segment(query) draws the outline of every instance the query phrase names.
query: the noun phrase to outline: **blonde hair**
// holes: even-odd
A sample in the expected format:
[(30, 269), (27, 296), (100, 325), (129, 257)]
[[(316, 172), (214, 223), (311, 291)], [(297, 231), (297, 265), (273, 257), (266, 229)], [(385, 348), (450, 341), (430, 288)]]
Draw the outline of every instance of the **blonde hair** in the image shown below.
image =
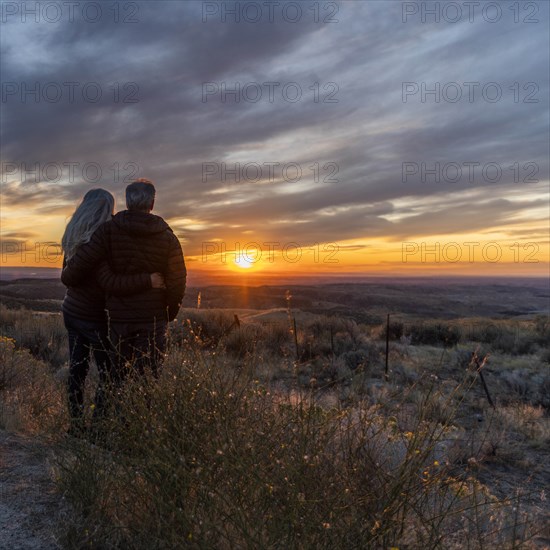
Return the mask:
[(81, 202), (73, 214), (65, 229), (61, 244), (66, 259), (70, 259), (75, 253), (78, 247), (82, 244), (89, 242), (94, 232), (100, 225), (109, 220), (114, 213), (115, 200), (111, 193), (102, 188), (89, 190), (84, 196)]

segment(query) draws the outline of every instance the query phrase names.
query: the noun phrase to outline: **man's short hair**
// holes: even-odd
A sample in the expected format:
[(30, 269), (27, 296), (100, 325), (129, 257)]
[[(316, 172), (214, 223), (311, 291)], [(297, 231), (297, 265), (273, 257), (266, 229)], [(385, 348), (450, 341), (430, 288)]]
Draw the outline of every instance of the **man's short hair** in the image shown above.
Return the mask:
[(155, 188), (152, 182), (146, 179), (139, 179), (128, 185), (126, 189), (126, 203), (128, 210), (145, 211), (150, 211), (155, 197)]

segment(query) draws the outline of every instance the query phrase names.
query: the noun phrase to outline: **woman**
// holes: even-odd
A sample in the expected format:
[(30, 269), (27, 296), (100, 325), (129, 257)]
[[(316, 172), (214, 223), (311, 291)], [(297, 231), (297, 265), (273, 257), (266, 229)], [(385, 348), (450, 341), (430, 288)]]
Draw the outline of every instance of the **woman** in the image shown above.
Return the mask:
[[(109, 281), (110, 288), (101, 288), (97, 280), (99, 273), (110, 269), (106, 261), (79, 286), (68, 287), (62, 306), (64, 322), (68, 332), (70, 353), (68, 387), (68, 397), (71, 422), (68, 434), (80, 436), (84, 428), (83, 401), (85, 380), (89, 369), (90, 352), (92, 353), (99, 373), (99, 384), (95, 400), (95, 417), (102, 410), (104, 387), (109, 376), (110, 366), (109, 350), (110, 346), (107, 335), (107, 321), (105, 309), (105, 291), (117, 295), (128, 295), (152, 288), (164, 288), (163, 276), (159, 273), (144, 273), (133, 275), (112, 275), (101, 280)], [(115, 203), (113, 195), (104, 189), (92, 189), (86, 193), (81, 203), (75, 211), (66, 227), (62, 240), (62, 247), (64, 254), (63, 266), (74, 255), (78, 247), (86, 245), (97, 228), (113, 216)]]

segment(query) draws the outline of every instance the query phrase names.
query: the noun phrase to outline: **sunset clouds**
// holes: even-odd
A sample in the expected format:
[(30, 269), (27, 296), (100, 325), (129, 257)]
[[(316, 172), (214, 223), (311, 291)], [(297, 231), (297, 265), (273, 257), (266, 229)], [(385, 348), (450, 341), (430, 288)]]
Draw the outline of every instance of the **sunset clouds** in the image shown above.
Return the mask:
[[(516, 242), (537, 244), (539, 264), (521, 266), (523, 272), (544, 273), (548, 259), (548, 80), (548, 2), (532, 2), (538, 12), (514, 11), (512, 2), (499, 2), (501, 12), (479, 9), (468, 17), (463, 1), (454, 3), (465, 10), (460, 19), (440, 2), (271, 2), (198, 2), (153, 1), (130, 3), (117, 14), (104, 4), (101, 17), (83, 2), (73, 13), (42, 13), (21, 17), (35, 2), (8, 2), (2, 13), (2, 241), (59, 241), (66, 220), (87, 188), (101, 186), (113, 191), (122, 210), (125, 180), (137, 175), (152, 178), (158, 189), (156, 212), (166, 218), (181, 239), (186, 255), (200, 258), (205, 242), (267, 242), (312, 244), (337, 243), (341, 248), (339, 270), (356, 272), (395, 266), (407, 270), (400, 257), (403, 241), (463, 241), (471, 236), (501, 243), (503, 249)], [(502, 275), (514, 273), (514, 265), (503, 268)], [(514, 263), (509, 249), (504, 263)], [(476, 269), (481, 275), (488, 266), (481, 264)]]

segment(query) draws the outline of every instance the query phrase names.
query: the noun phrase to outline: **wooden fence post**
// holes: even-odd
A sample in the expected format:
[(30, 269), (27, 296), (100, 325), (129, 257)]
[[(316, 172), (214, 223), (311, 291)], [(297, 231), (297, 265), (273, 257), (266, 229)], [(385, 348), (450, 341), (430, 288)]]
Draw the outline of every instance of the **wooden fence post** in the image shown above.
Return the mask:
[(294, 316), (293, 319), (293, 329), (295, 346), (296, 356), (296, 360), (299, 360), (299, 351), (298, 344), (297, 333), (296, 320)]
[(496, 409), (496, 406), (490, 395), (488, 387), (483, 374), (482, 370), (488, 358), (488, 355), (485, 356), (483, 360), (480, 365), (479, 359), (476, 352), (473, 353), (473, 358), (477, 368), (477, 373), (478, 373), (484, 389), (487, 398), (489, 403), (492, 408)]
[(384, 376), (386, 381), (388, 381), (389, 377), (389, 342), (390, 320), (390, 314), (387, 314), (386, 335), (385, 361), (385, 372)]

